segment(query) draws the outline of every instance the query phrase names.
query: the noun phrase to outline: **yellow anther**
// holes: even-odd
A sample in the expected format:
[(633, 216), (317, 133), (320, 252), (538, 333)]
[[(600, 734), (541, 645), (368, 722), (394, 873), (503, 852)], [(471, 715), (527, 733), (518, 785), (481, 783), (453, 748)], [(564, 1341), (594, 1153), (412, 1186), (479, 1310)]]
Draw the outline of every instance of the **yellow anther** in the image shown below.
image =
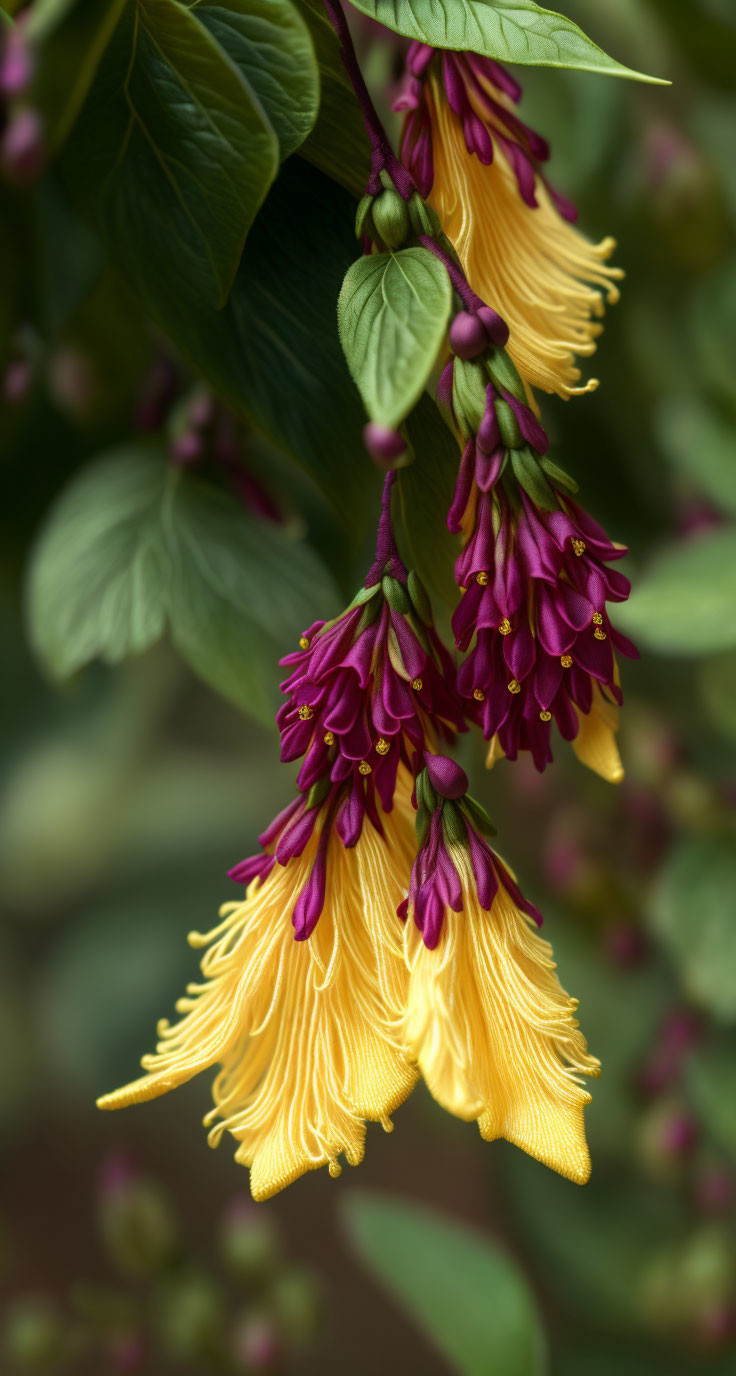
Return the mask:
[(359, 763), (359, 773), (364, 776), (370, 775), (372, 771), (371, 766), (367, 761), (364, 760)]
[(421, 691), (423, 686), (423, 682), (421, 678), (417, 677), (412, 680), (411, 686), (413, 690), (417, 691)]
[(299, 718), (303, 721), (310, 720), (313, 716), (313, 710), (311, 706), (307, 705), (303, 705), (299, 707), (298, 712)]
[(375, 748), (377, 753), (382, 756), (386, 755), (390, 749), (390, 744), (381, 736), (376, 743)]
[(572, 547), (575, 554), (578, 557), (582, 556), (586, 549), (586, 542), (580, 538), (572, 538)]
[(488, 584), (489, 578), (488, 572), (483, 571), (479, 571), (476, 576), (476, 582), (481, 586), (485, 586)]
[(335, 1179), (339, 1178), (342, 1172), (342, 1168), (337, 1160), (331, 1159), (328, 1166), (329, 1174), (331, 1178)]
[(333, 745), (334, 741), (334, 735), (332, 731), (327, 731), (323, 738), (324, 743), (328, 746)]
[(606, 631), (602, 629), (602, 627), (596, 625), (594, 632), (594, 637), (600, 641), (604, 641), (607, 639), (607, 635)]
[(477, 688), (473, 692), (473, 698), (477, 701), (482, 703), (485, 699), (485, 695), (483, 691)]
[(572, 667), (573, 663), (573, 658), (571, 654), (563, 654), (561, 657), (561, 663), (562, 667), (566, 669)]
[(593, 624), (599, 626), (603, 624), (603, 615), (599, 612), (594, 612), (592, 618)]
[(501, 635), (506, 636), (511, 633), (512, 627), (508, 618), (504, 618), (498, 628)]
[(301, 650), (308, 650), (310, 642), (306, 636), (301, 636), (299, 640), (299, 645)]
[(540, 720), (544, 722), (549, 722), (553, 716), (549, 710), (544, 710), (539, 712), (539, 716)]
[(508, 683), (507, 687), (509, 692), (513, 694), (518, 694), (521, 690), (521, 685), (515, 678), (511, 678), (513, 679)]

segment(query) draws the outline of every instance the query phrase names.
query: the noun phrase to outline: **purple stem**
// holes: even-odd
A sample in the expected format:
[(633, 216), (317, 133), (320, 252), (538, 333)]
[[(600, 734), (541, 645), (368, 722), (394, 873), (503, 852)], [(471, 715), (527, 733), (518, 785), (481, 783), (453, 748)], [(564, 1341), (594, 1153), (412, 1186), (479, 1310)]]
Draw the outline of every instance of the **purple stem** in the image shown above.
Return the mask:
[(385, 476), (381, 504), (381, 515), (378, 523), (375, 561), (365, 580), (365, 587), (371, 587), (380, 581), (388, 564), (391, 575), (404, 582), (406, 578), (406, 569), (398, 554), (391, 515), (391, 503), (392, 491), (397, 473), (393, 469)]
[(409, 200), (417, 189), (409, 172), (395, 157), (380, 118), (368, 90), (360, 68), (352, 37), (340, 0), (324, 0), (325, 10), (340, 44), (341, 59), (359, 104), (371, 147), (371, 176), (365, 191), (369, 194), (377, 194), (381, 189), (380, 172), (385, 169), (389, 174), (398, 192), (405, 200)]
[(418, 240), (426, 249), (434, 254), (445, 267), (454, 289), (469, 312), (474, 313), (485, 304), (482, 299), (474, 293), (461, 270), (444, 249), (430, 235), (421, 235)]

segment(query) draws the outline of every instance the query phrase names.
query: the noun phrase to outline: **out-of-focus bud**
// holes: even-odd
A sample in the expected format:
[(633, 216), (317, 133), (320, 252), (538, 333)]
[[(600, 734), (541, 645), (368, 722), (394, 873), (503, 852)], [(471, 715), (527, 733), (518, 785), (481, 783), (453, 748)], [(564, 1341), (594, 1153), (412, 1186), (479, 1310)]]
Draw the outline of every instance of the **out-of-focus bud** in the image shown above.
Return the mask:
[(723, 1165), (712, 1163), (703, 1167), (697, 1176), (694, 1187), (694, 1196), (697, 1207), (704, 1214), (713, 1218), (723, 1217), (731, 1212), (736, 1195), (734, 1177), (733, 1173)]
[(101, 1183), (99, 1210), (99, 1221), (102, 1237), (112, 1261), (123, 1274), (134, 1278), (150, 1276), (162, 1270), (174, 1254), (176, 1242), (176, 1231), (173, 1216), (166, 1197), (154, 1182), (134, 1175), (124, 1162), (115, 1160), (104, 1167)]
[(271, 1292), (270, 1301), (281, 1330), (292, 1345), (298, 1348), (306, 1346), (316, 1338), (323, 1320), (323, 1297), (319, 1286), (312, 1276), (302, 1271), (292, 1270), (278, 1278)]
[(736, 1304), (725, 1302), (708, 1305), (697, 1315), (694, 1326), (696, 1339), (708, 1351), (718, 1351), (732, 1343), (736, 1336)]
[[(208, 1275), (190, 1273), (173, 1278), (159, 1295), (157, 1325), (162, 1344), (172, 1357), (212, 1362), (213, 1356), (220, 1353), (224, 1345), (225, 1303), (219, 1288)], [(222, 1362), (217, 1359), (216, 1369), (222, 1368)]]
[(698, 1042), (702, 1030), (700, 1020), (695, 1013), (687, 1009), (681, 1009), (669, 1015), (660, 1028), (655, 1045), (650, 1056), (641, 1069), (637, 1077), (639, 1089), (647, 1096), (656, 1096), (675, 1085), (681, 1077), (685, 1055)]
[(667, 1247), (654, 1257), (643, 1277), (641, 1290), (644, 1313), (654, 1327), (671, 1337), (678, 1336), (693, 1344), (719, 1346), (731, 1336), (731, 1326), (727, 1319), (734, 1309), (735, 1256), (728, 1230), (718, 1226), (710, 1225), (700, 1229), (679, 1247)]
[(224, 1217), (220, 1233), (220, 1244), (223, 1258), (229, 1270), (240, 1280), (251, 1286), (261, 1285), (273, 1275), (280, 1261), (281, 1251), (278, 1234), (271, 1216), (243, 1196), (233, 1201)]
[(140, 394), (135, 413), (135, 424), (138, 429), (148, 432), (159, 428), (163, 423), (178, 393), (180, 384), (178, 372), (172, 360), (164, 354), (159, 354), (153, 361), (143, 380)]
[(378, 194), (373, 200), (371, 210), (372, 222), (379, 239), (390, 249), (399, 249), (411, 234), (411, 222), (407, 203), (394, 187), (389, 187)]
[(645, 961), (648, 954), (648, 947), (644, 936), (639, 928), (630, 923), (618, 923), (606, 930), (604, 941), (606, 953), (612, 965), (623, 970), (639, 968)]
[(24, 16), (20, 15), (12, 27), (7, 29), (0, 50), (0, 96), (6, 100), (13, 100), (22, 94), (28, 86), (32, 77), (34, 64), (32, 53), (28, 45), (25, 33)]
[(281, 1368), (284, 1355), (283, 1346), (277, 1327), (272, 1318), (266, 1315), (245, 1315), (236, 1323), (231, 1340), (231, 1353), (237, 1368), (248, 1373), (275, 1372)]
[(186, 406), (186, 414), (189, 425), (196, 430), (204, 430), (213, 424), (216, 413), (216, 405), (213, 395), (209, 390), (203, 388), (197, 390), (188, 400)]
[(42, 122), (39, 113), (30, 107), (19, 107), (13, 111), (0, 137), (0, 166), (8, 181), (20, 186), (28, 185), (37, 179), (43, 169), (45, 153)]
[(473, 359), (485, 351), (489, 342), (485, 327), (478, 315), (463, 310), (456, 314), (450, 326), (449, 337), (450, 346), (456, 356), (463, 360)]
[(385, 468), (390, 468), (396, 465), (397, 461), (408, 454), (408, 445), (400, 433), (371, 421), (366, 424), (363, 431), (364, 442), (367, 450), (376, 463)]
[(63, 1327), (60, 1316), (51, 1302), (41, 1297), (29, 1296), (18, 1300), (6, 1310), (4, 1329), (4, 1346), (6, 1354), (15, 1370), (47, 1373), (64, 1354), (65, 1342)]
[(30, 390), (33, 378), (33, 369), (29, 358), (19, 357), (9, 363), (2, 378), (2, 400), (9, 405), (20, 405), (26, 398)]
[(84, 421), (93, 409), (99, 386), (93, 363), (88, 355), (73, 347), (63, 347), (53, 352), (48, 365), (48, 385), (51, 396), (62, 411), (76, 420)]
[(172, 462), (183, 467), (195, 465), (203, 459), (205, 452), (205, 445), (201, 434), (193, 429), (186, 429), (172, 439), (169, 449), (169, 454)]
[(148, 1355), (148, 1349), (145, 1336), (141, 1331), (130, 1330), (113, 1334), (107, 1345), (107, 1354), (113, 1371), (125, 1373), (143, 1371)]
[(699, 1125), (693, 1114), (683, 1105), (676, 1100), (671, 1099), (659, 1102), (648, 1110), (641, 1121), (638, 1144), (640, 1158), (649, 1175), (654, 1179), (663, 1183), (675, 1183), (681, 1178), (684, 1167), (691, 1157), (699, 1136)]

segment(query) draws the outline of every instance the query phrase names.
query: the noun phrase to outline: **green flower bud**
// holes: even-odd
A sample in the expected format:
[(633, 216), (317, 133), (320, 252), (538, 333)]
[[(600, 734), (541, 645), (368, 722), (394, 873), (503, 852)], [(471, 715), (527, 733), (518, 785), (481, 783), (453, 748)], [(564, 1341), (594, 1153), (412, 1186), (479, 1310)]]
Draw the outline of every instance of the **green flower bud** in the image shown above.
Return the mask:
[(556, 486), (560, 487), (574, 495), (579, 491), (579, 484), (568, 474), (546, 456), (539, 457), (539, 465), (548, 477), (552, 479)]
[(503, 444), (506, 449), (515, 449), (521, 446), (523, 441), (518, 422), (511, 407), (503, 400), (497, 398), (495, 406), (496, 415)]
[(13, 1370), (46, 1372), (53, 1368), (64, 1353), (65, 1343), (60, 1317), (53, 1305), (42, 1297), (28, 1296), (17, 1301), (6, 1310), (4, 1330), (4, 1349), (13, 1365)]
[(411, 609), (411, 603), (406, 588), (392, 576), (384, 575), (382, 582), (382, 590), (385, 598), (391, 610), (401, 614), (408, 613)]
[(225, 1319), (225, 1307), (224, 1298), (215, 1282), (206, 1274), (190, 1273), (176, 1276), (158, 1296), (159, 1305), (156, 1320), (161, 1342), (166, 1352), (173, 1357), (188, 1359), (211, 1359), (213, 1352), (218, 1352), (221, 1345)]
[(397, 191), (392, 187), (385, 190), (374, 199), (372, 209), (372, 220), (378, 237), (389, 249), (398, 249), (411, 235), (411, 223), (407, 204)]
[(410, 220), (413, 231), (418, 236), (423, 234), (428, 235), (436, 239), (442, 233), (439, 219), (432, 207), (428, 204), (415, 192), (408, 203)]
[(523, 382), (512, 360), (505, 349), (497, 348), (490, 351), (484, 358), (484, 363), (490, 377), (498, 391), (505, 389), (510, 392), (521, 401), (526, 401), (526, 394)]
[(250, 1285), (259, 1284), (273, 1275), (280, 1261), (281, 1251), (278, 1234), (272, 1219), (246, 1198), (235, 1201), (225, 1217), (220, 1236), (220, 1245), (224, 1260), (230, 1272), (240, 1280)]
[(418, 616), (423, 623), (430, 625), (432, 621), (432, 609), (430, 599), (425, 587), (416, 571), (412, 569), (408, 574), (407, 584), (410, 598)]
[(442, 810), (442, 823), (445, 836), (450, 845), (466, 846), (468, 842), (467, 830), (460, 810), (457, 804), (449, 801), (445, 801)]
[(123, 1274), (135, 1278), (151, 1276), (165, 1267), (175, 1250), (176, 1240), (175, 1223), (167, 1198), (155, 1182), (134, 1177), (105, 1191), (101, 1200), (99, 1218), (102, 1237), (112, 1261)]
[(321, 1326), (323, 1314), (322, 1295), (318, 1285), (310, 1274), (297, 1270), (290, 1270), (276, 1280), (271, 1292), (270, 1301), (281, 1329), (295, 1347), (304, 1347), (316, 1337)]
[(542, 471), (536, 457), (529, 446), (518, 449), (512, 449), (509, 454), (514, 475), (520, 487), (524, 489), (538, 507), (544, 510), (558, 510), (558, 503), (554, 493)]
[(478, 432), (485, 413), (487, 380), (483, 366), (475, 361), (466, 361), (456, 358), (453, 369), (453, 408), (465, 439)]
[(497, 831), (484, 807), (473, 797), (467, 795), (459, 801), (458, 805), (471, 824), (477, 831), (489, 838), (497, 835)]

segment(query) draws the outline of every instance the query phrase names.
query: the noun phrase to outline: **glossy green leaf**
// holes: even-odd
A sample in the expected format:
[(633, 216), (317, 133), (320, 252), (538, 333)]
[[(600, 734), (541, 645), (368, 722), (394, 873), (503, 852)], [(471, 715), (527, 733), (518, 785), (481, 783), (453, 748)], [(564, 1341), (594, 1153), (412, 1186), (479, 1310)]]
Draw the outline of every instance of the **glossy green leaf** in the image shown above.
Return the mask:
[(320, 93), (319, 73), (309, 30), (290, 0), (195, 0), (189, 9), (208, 30), (237, 67), (261, 103), (279, 140), (281, 158), (285, 159), (300, 146), (313, 128), (317, 115)]
[(352, 1247), (395, 1302), (400, 1304), (459, 1376), (541, 1376), (547, 1369), (544, 1334), (532, 1296), (517, 1266), (487, 1238), (446, 1216), (395, 1197), (352, 1191), (343, 1202), (343, 1218)]
[(506, 63), (567, 68), (612, 75), (661, 84), (660, 79), (646, 76), (621, 65), (601, 50), (570, 20), (529, 0), (352, 0), (355, 7), (387, 27), (409, 38), (440, 48), (471, 51)]
[(352, 374), (371, 420), (393, 429), (407, 416), (423, 392), (447, 329), (453, 294), (448, 274), (439, 260), (423, 248), (415, 247), (392, 253), (365, 255), (348, 269), (338, 302), (338, 322), (341, 342)]
[(668, 399), (661, 411), (657, 422), (662, 445), (668, 458), (679, 472), (691, 480), (697, 489), (719, 507), (736, 515), (736, 463), (734, 453), (733, 428), (715, 409), (695, 396), (681, 396)]
[(68, 144), (66, 166), (74, 187), (112, 243), (117, 259), (133, 282), (153, 272), (163, 287), (186, 298), (221, 305), (229, 293), (247, 232), (278, 170), (279, 143), (260, 103), (242, 73), (203, 24), (175, 0), (139, 0), (128, 5), (101, 62), (96, 79)]
[(122, 13), (125, 0), (37, 0), (28, 10), (28, 37), (34, 48), (35, 64), (30, 95), (34, 105), (42, 113), (46, 143), (51, 150), (56, 152), (67, 136), (94, 80), (100, 62)]
[(687, 539), (665, 549), (648, 570), (636, 578), (630, 600), (616, 609), (616, 624), (646, 648), (666, 654), (695, 656), (718, 652), (736, 646), (736, 528), (730, 527)]
[(706, 835), (688, 839), (676, 848), (668, 860), (660, 877), (653, 905), (653, 920), (656, 931), (677, 966), (684, 990), (693, 999), (723, 1021), (736, 1021), (736, 924), (734, 920), (734, 895), (736, 891), (736, 838)]
[(252, 519), (228, 495), (172, 467), (157, 447), (140, 447), (114, 451), (76, 477), (54, 506), (31, 559), (28, 601), (29, 634), (37, 655), (55, 677), (65, 678), (97, 656), (110, 664), (146, 650), (168, 628), (179, 653), (206, 682), (262, 720), (270, 721), (277, 659), (315, 615), (335, 609), (335, 595), (329, 579), (309, 548), (292, 540), (280, 528)]

